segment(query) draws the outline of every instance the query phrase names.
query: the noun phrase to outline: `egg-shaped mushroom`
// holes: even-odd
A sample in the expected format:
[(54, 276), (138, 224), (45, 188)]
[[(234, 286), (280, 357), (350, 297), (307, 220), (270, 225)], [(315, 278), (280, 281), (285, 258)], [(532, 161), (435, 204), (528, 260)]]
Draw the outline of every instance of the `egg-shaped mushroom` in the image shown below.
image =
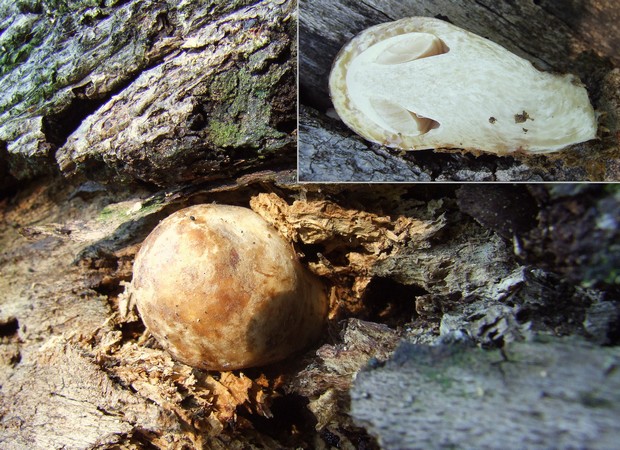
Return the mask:
[(578, 78), (572, 75), (558, 75), (539, 71), (528, 61), (515, 55), (499, 45), (441, 20), (427, 17), (412, 17), (375, 26), (365, 30), (344, 46), (335, 60), (329, 79), (330, 94), (337, 113), (349, 127), (366, 139), (388, 146), (408, 150), (454, 148), (504, 154), (520, 151), (528, 153), (541, 153), (557, 151), (569, 145), (593, 139), (597, 131), (596, 119), (586, 91)]
[(160, 344), (181, 362), (202, 369), (229, 370), (269, 364), (283, 359), (307, 346), (319, 337), (324, 326), (327, 312), (326, 292), (322, 282), (301, 265), (292, 246), (281, 237), (276, 230), (252, 210), (241, 207), (211, 204), (190, 206), (176, 212), (162, 221), (145, 240), (135, 260), (131, 292), (144, 323)]

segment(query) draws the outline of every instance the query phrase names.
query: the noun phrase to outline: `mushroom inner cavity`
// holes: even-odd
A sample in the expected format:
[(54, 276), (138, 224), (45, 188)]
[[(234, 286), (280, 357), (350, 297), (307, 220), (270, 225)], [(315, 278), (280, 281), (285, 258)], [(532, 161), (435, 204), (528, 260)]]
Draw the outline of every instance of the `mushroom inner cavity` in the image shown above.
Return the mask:
[[(349, 84), (351, 98), (356, 107), (377, 124), (390, 132), (408, 136), (417, 136), (425, 134), (431, 130), (439, 127), (439, 122), (407, 107), (407, 106), (384, 92), (380, 92), (385, 86), (376, 86), (377, 90), (373, 95), (368, 95), (368, 80), (364, 80), (368, 69), (372, 66), (379, 67), (383, 70), (390, 70), (390, 66), (401, 67), (406, 63), (418, 64), (413, 61), (441, 55), (449, 51), (448, 46), (434, 34), (423, 32), (412, 32), (390, 37), (373, 44), (361, 52), (351, 66), (351, 79)], [(362, 86), (361, 92), (356, 90), (354, 86)]]
[(432, 119), (421, 116), (397, 104), (385, 99), (380, 99), (375, 98), (369, 100), (373, 111), (367, 115), (374, 117), (376, 121), (388, 126), (398, 133), (410, 135), (420, 135), (440, 126), (438, 122)]
[(438, 36), (428, 33), (414, 33), (405, 34), (387, 39), (374, 45), (372, 51), (380, 51), (375, 61), (376, 63), (390, 65), (408, 62), (415, 60), (447, 53), (449, 49)]

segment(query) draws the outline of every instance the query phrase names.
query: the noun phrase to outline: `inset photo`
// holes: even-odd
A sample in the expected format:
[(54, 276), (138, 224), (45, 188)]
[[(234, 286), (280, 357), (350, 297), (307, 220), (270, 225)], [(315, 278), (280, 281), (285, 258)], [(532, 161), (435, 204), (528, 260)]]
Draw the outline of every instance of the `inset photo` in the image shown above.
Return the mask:
[(349, 1), (301, 0), (299, 4), (299, 105), (298, 181), (311, 182), (615, 181), (620, 180), (620, 57), (615, 50), (620, 46), (620, 32), (613, 19), (620, 13), (620, 4), (603, 0), (603, 8), (577, 7), (566, 8), (551, 0), (498, 2), (442, 2), (416, 0), (354, 3)]

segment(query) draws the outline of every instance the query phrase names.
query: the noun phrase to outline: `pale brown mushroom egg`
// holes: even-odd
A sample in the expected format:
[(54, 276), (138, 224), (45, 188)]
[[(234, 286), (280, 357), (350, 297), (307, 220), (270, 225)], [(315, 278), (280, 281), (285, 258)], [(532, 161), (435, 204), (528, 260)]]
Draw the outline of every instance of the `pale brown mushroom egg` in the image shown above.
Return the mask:
[(160, 344), (178, 360), (200, 369), (229, 370), (264, 365), (281, 360), (307, 346), (320, 336), (327, 314), (327, 302), (325, 289), (320, 280), (301, 265), (291, 245), (280, 236), (277, 231), (252, 210), (240, 207), (210, 204), (192, 206), (176, 212), (162, 221), (145, 240), (135, 260), (131, 291), (144, 323)]

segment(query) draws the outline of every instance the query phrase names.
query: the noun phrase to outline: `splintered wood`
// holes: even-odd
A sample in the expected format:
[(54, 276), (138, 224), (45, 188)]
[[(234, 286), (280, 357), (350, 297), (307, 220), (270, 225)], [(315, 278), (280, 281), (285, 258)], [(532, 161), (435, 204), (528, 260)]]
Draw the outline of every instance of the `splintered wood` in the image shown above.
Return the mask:
[[(362, 300), (369, 284), (375, 274), (374, 268), (377, 262), (394, 257), (404, 249), (429, 247), (429, 240), (445, 226), (446, 221), (443, 215), (435, 220), (425, 220), (402, 216), (394, 217), (379, 215), (355, 209), (348, 209), (327, 200), (315, 200), (295, 201), (290, 205), (283, 199), (273, 193), (260, 193), (250, 200), (250, 207), (271, 224), (288, 240), (299, 245), (301, 256), (307, 258), (308, 268), (318, 275), (325, 277), (333, 283), (330, 292), (330, 318), (359, 313), (363, 307)], [(321, 249), (316, 254), (316, 261), (311, 254), (303, 255), (303, 245)]]
[[(253, 425), (238, 412), (242, 411), (266, 418), (272, 418), (270, 407), (284, 381), (277, 377), (268, 378), (264, 375), (248, 377), (241, 372), (206, 373), (174, 361), (141, 326), (128, 293), (118, 296), (118, 311), (93, 335), (80, 340), (77, 344), (93, 355), (96, 362), (108, 375), (141, 396), (158, 405), (186, 427), (186, 434), (198, 448), (203, 445), (204, 436), (219, 436), (226, 428), (251, 429)], [(347, 208), (326, 200), (295, 201), (290, 205), (277, 195), (260, 193), (251, 199), (251, 207), (278, 230), (299, 252), (311, 271), (331, 282), (331, 318), (337, 318), (361, 311), (366, 288), (375, 275), (374, 268), (376, 262), (392, 257), (403, 249), (428, 248), (430, 239), (446, 224), (443, 216), (433, 221), (401, 216), (393, 217)], [(338, 375), (346, 386), (353, 372)], [(362, 352), (363, 356), (355, 365), (357, 369), (369, 356)], [(137, 330), (131, 339), (125, 330), (133, 328)], [(327, 414), (320, 422), (329, 421)]]
[[(218, 373), (209, 373), (197, 370), (187, 365), (174, 361), (168, 353), (157, 347), (155, 340), (146, 333), (136, 341), (125, 341), (122, 332), (110, 330), (91, 338), (90, 350), (94, 355), (95, 361), (114, 379), (124, 386), (129, 387), (141, 396), (150, 400), (175, 417), (187, 427), (188, 432), (195, 444), (202, 443), (202, 435), (215, 436), (219, 434), (228, 426), (240, 429), (251, 427), (243, 418), (238, 416), (239, 408), (246, 410), (249, 414), (256, 414), (266, 418), (272, 417), (270, 409), (273, 387), (263, 374), (252, 379), (241, 373), (226, 372)], [(110, 322), (123, 322), (118, 316), (114, 316)], [(83, 340), (80, 345), (88, 346)]]

